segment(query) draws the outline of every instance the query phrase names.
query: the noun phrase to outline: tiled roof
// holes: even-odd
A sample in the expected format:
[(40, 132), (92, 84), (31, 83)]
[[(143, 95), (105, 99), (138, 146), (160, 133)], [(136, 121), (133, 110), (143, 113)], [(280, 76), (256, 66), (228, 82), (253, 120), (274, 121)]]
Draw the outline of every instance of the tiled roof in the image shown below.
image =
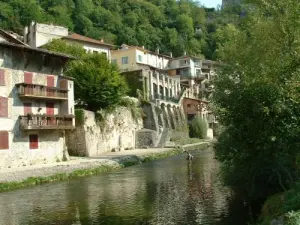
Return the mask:
[[(129, 48), (127, 49), (137, 49), (144, 52), (160, 56), (167, 58), (171, 58), (170, 59), (173, 57), (166, 55), (155, 52), (149, 50), (139, 46), (127, 45), (125, 45)], [(123, 50), (127, 50), (125, 49), (119, 49), (117, 50), (112, 50), (113, 52), (117, 52)]]
[(39, 48), (34, 48), (27, 45), (18, 44), (10, 42), (0, 42), (0, 46), (9, 47), (9, 48), (22, 49), (26, 51), (28, 51), (42, 53), (58, 57), (72, 59), (76, 59), (72, 56), (70, 56), (66, 54), (58, 53), (54, 52)]
[(84, 36), (80, 35), (76, 33), (74, 33), (70, 35), (63, 38), (66, 39), (75, 40), (83, 42), (87, 42), (100, 45), (109, 47), (113, 47), (114, 45), (103, 42), (99, 40), (94, 39)]
[(26, 44), (16, 38), (8, 32), (2, 29), (0, 29), (0, 35), (4, 36), (7, 41), (15, 44), (26, 45)]

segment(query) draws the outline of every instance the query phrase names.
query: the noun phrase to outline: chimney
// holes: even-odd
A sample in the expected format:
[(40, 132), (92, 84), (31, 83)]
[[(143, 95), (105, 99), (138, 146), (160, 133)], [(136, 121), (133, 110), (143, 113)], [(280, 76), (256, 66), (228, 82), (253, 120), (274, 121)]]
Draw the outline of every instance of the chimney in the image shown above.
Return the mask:
[(186, 50), (185, 52), (184, 50), (184, 56), (188, 55), (187, 54)]
[(157, 54), (159, 54), (159, 48), (157, 48), (156, 51)]
[(101, 38), (100, 40), (103, 44), (104, 41), (105, 40)]
[(170, 53), (170, 57), (173, 57), (173, 55), (171, 51)]
[(142, 49), (145, 49), (144, 45), (143, 44)]

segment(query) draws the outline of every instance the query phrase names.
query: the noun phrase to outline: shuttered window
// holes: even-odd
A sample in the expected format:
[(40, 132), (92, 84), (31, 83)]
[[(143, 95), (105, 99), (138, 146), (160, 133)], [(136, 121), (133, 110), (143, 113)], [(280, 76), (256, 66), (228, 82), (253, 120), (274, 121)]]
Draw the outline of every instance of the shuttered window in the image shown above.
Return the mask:
[(26, 115), (32, 113), (32, 104), (30, 103), (24, 103), (24, 115)]
[(33, 73), (29, 72), (24, 72), (24, 83), (31, 84), (32, 84)]
[(5, 73), (4, 69), (0, 69), (0, 86), (5, 86)]
[(8, 117), (8, 98), (2, 97), (0, 97), (0, 117)]
[(29, 145), (30, 149), (38, 149), (38, 135), (36, 134), (32, 134), (30, 135), (29, 136)]
[(69, 88), (68, 87), (67, 83), (67, 79), (62, 79), (59, 81), (60, 87), (60, 88), (65, 89)]
[(9, 135), (7, 131), (0, 131), (0, 150), (5, 150), (9, 149)]

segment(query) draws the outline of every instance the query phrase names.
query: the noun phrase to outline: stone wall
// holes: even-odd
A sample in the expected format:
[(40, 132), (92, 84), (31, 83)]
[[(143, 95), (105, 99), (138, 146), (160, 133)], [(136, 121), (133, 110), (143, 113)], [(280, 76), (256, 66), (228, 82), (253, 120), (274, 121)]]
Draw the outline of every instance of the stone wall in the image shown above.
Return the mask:
[(89, 157), (98, 156), (105, 152), (118, 151), (122, 151), (128, 149), (134, 149), (136, 140), (136, 132), (143, 128), (142, 118), (133, 118), (131, 110), (125, 107), (119, 107), (111, 113), (105, 116), (105, 119), (97, 123), (94, 112), (84, 110), (83, 115), (84, 119), (83, 124), (77, 124), (75, 130), (67, 134), (67, 144), (70, 155), (87, 156)]

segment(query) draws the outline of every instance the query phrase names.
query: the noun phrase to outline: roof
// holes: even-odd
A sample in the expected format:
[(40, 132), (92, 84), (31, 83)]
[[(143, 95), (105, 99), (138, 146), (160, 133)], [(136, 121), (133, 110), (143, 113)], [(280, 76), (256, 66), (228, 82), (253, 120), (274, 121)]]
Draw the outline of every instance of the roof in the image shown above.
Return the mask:
[(195, 56), (182, 55), (184, 56), (175, 57), (177, 58), (172, 58), (172, 60), (174, 60), (184, 58), (191, 58), (199, 60), (203, 60), (199, 57)]
[(25, 45), (26, 45), (25, 43), (19, 40), (12, 35), (8, 32), (2, 29), (0, 29), (0, 35), (4, 36), (8, 41), (9, 42), (16, 44)]
[(74, 40), (78, 41), (91, 43), (100, 45), (109, 47), (113, 47), (114, 45), (103, 42), (99, 40), (94, 39), (84, 36), (81, 35), (76, 33), (74, 33), (68, 36), (62, 38), (65, 39)]
[(141, 51), (142, 51), (156, 55), (164, 57), (171, 59), (172, 59), (172, 57), (167, 55), (162, 54), (155, 52), (149, 50), (144, 48), (145, 47), (135, 46), (125, 45), (129, 48), (128, 49), (124, 49), (112, 50), (112, 52), (116, 52), (124, 50), (133, 49), (137, 49)]
[(28, 45), (17, 44), (8, 42), (0, 42), (0, 46), (9, 47), (9, 48), (22, 49), (26, 51), (33, 52), (41, 53), (54, 56), (57, 57), (59, 57), (67, 59), (76, 59), (72, 56), (70, 56), (66, 54), (58, 53), (50, 51), (44, 49), (36, 48), (29, 47)]

